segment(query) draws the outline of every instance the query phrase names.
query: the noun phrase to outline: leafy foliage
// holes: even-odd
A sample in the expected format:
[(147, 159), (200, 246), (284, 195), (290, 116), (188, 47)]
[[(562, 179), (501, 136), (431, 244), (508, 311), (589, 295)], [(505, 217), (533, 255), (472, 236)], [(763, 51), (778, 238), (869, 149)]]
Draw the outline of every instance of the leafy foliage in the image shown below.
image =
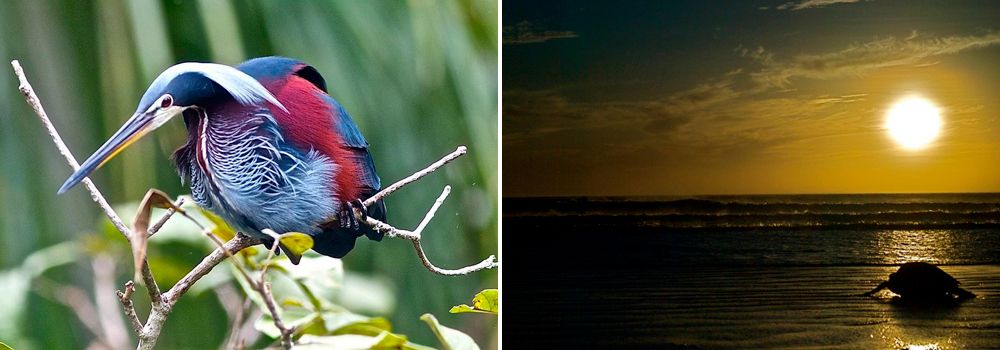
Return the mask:
[(460, 331), (441, 325), (433, 315), (428, 313), (419, 318), (427, 323), (438, 339), (442, 346), (446, 350), (476, 350), (480, 349), (476, 343), (466, 334)]
[(451, 313), (463, 313), (470, 312), (487, 313), (496, 315), (498, 313), (499, 305), (499, 293), (497, 289), (486, 289), (476, 294), (473, 299), (473, 306), (469, 306), (464, 304), (452, 307), (449, 311)]
[(295, 254), (296, 256), (300, 256), (313, 247), (314, 243), (310, 235), (299, 232), (287, 232), (280, 235), (280, 242), (287, 250), (289, 254)]

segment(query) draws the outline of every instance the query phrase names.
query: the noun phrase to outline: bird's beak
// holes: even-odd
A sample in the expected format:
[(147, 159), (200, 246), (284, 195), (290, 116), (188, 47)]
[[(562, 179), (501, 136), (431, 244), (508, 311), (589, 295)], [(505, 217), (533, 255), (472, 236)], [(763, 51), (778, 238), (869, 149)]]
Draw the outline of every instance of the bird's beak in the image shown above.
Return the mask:
[(75, 171), (58, 190), (58, 194), (62, 194), (80, 182), (95, 170), (103, 165), (121, 151), (143, 136), (156, 129), (173, 117), (182, 113), (187, 108), (176, 106), (172, 106), (166, 109), (154, 108), (145, 112), (136, 113), (108, 140)]

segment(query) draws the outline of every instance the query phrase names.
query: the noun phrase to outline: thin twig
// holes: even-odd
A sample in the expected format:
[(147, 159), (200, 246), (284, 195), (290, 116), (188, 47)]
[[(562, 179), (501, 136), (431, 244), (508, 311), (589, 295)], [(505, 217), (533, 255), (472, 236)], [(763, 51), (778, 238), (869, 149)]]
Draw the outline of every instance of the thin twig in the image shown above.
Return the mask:
[(119, 300), (123, 307), (124, 311), (130, 322), (136, 334), (142, 333), (143, 326), (136, 313), (131, 297), (134, 292), (134, 281), (127, 281), (124, 285), (124, 291), (116, 291)]
[(447, 276), (463, 275), (482, 270), (496, 268), (498, 264), (494, 255), (491, 255), (479, 263), (477, 264), (457, 269), (443, 269), (436, 266), (427, 258), (419, 240), (412, 241), (412, 242), (420, 260), (427, 269), (435, 273)]
[(414, 233), (408, 230), (400, 229), (379, 220), (373, 218), (369, 216), (365, 219), (364, 223), (377, 232), (382, 234), (387, 237), (404, 239), (413, 241), (414, 240), (418, 240), (421, 238)]
[(272, 316), (273, 322), (281, 334), (281, 338), (282, 346), (286, 349), (291, 349), (292, 345), (291, 337), (294, 330), (286, 327), (279, 313), (271, 289), (270, 283), (265, 281), (267, 267), (271, 264), (280, 243), (280, 237), (277, 233), (270, 229), (263, 229), (262, 232), (272, 237), (273, 241), (266, 258), (262, 265), (259, 280), (255, 281), (247, 281), (262, 297), (268, 309)]
[(141, 271), (141, 276), (145, 285), (151, 301), (155, 305), (162, 303), (162, 293), (153, 276), (151, 270), (147, 261), (143, 260), (143, 263)]
[[(495, 255), (491, 255), (486, 259), (477, 264), (457, 269), (443, 269), (436, 266), (428, 259), (421, 245), (422, 233), (441, 205), (450, 193), (450, 186), (446, 186), (418, 226), (412, 231), (405, 230), (396, 228), (379, 220), (369, 217), (363, 222), (385, 236), (406, 239), (412, 241), (416, 252), (423, 265), (431, 272), (446, 276), (463, 275), (482, 270), (494, 268), (498, 266)], [(359, 215), (358, 220), (362, 219)]]
[(169, 290), (163, 293), (160, 305), (154, 304), (143, 330), (138, 334), (140, 342), (137, 349), (152, 349), (156, 342), (168, 315), (180, 297), (188, 291), (192, 285), (207, 274), (227, 257), (231, 257), (233, 253), (260, 243), (260, 241), (240, 233), (208, 255)]
[(432, 205), (421, 222), (419, 224), (412, 232), (419, 238), (423, 230), (433, 217), (441, 205), (451, 192), (451, 187), (446, 185), (442, 192)]
[(274, 323), (281, 333), (282, 346), (287, 350), (292, 348), (292, 341), (291, 336), (294, 330), (286, 327), (283, 322), (277, 309), (276, 303), (275, 303), (271, 289), (271, 284), (267, 282), (263, 282), (260, 286), (259, 292), (260, 292), (271, 315)]
[[(260, 276), (257, 280), (251, 278), (248, 271), (239, 264), (234, 261), (234, 265), (251, 288), (260, 294), (268, 309), (275, 325), (280, 330), (282, 344), (285, 349), (291, 349), (292, 343), (291, 336), (295, 330), (286, 327), (283, 322), (279, 313), (270, 288), (270, 284), (264, 281), (267, 266), (271, 263), (280, 242), (280, 236), (272, 230), (266, 228), (261, 231), (272, 237), (274, 241), (271, 246), (266, 260), (264, 261)], [(222, 250), (223, 244), (220, 239), (213, 234), (209, 230), (204, 230), (205, 234)], [(242, 233), (238, 233), (236, 237), (247, 237)], [(258, 239), (257, 243), (261, 243)], [(234, 238), (231, 242), (237, 238)]]
[[(63, 141), (48, 117), (38, 97), (35, 93), (31, 85), (28, 81), (18, 60), (12, 60), (11, 64), (19, 80), (19, 89), (35, 112), (51, 137), (59, 151), (65, 158), (74, 171), (78, 170), (80, 166), (77, 161)], [(97, 188), (89, 178), (86, 178), (82, 181), (90, 193), (92, 200), (97, 203), (119, 231), (128, 239), (130, 239), (129, 229), (112, 208)]]
[[(172, 216), (177, 210), (172, 207), (167, 209), (167, 210), (156, 223), (154, 223), (148, 231), (148, 235), (150, 237), (159, 231), (162, 227)], [(174, 203), (174, 207), (180, 208), (184, 204), (185, 200), (184, 198), (178, 198), (176, 202)]]
[(276, 251), (280, 242), (280, 236), (275, 231), (266, 228), (260, 231), (270, 236), (273, 240), (272, 247), (268, 250), (268, 254), (261, 268), (259, 279), (259, 283), (264, 283), (264, 279), (269, 265), (276, 254)]
[(408, 184), (413, 182), (435, 171), (439, 168), (459, 157), (467, 153), (467, 148), (464, 146), (459, 146), (456, 150), (437, 161), (431, 164), (424, 169), (398, 181), (386, 187), (363, 202), (366, 207), (369, 207), (389, 194)]
[[(226, 258), (248, 247), (255, 245), (260, 244), (260, 241), (239, 232), (234, 238), (223, 244), (207, 256), (194, 268), (186, 275), (174, 285), (171, 289), (164, 293), (164, 298), (166, 302), (172, 305), (196, 282)], [(221, 243), (221, 241), (216, 242)]]

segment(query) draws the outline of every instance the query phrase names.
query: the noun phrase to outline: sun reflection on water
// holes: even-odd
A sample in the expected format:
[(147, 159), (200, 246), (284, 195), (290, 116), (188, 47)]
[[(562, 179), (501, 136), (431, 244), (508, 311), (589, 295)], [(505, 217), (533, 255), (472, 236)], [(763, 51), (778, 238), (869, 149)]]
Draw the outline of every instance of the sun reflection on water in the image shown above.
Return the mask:
[(947, 263), (952, 260), (951, 254), (954, 247), (954, 232), (947, 230), (888, 230), (878, 233), (876, 239), (876, 244), (883, 258), (882, 263), (895, 265), (907, 262), (922, 261), (937, 264)]
[(913, 350), (937, 350), (941, 349), (936, 342), (931, 344), (927, 344), (921, 345), (913, 344), (907, 345), (902, 349)]

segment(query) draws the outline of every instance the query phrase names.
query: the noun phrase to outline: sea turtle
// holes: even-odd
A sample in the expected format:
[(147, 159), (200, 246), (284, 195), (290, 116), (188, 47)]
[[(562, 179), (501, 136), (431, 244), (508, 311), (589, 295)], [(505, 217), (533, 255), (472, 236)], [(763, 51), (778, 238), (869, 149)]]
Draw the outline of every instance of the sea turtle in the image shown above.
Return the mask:
[(936, 266), (925, 262), (909, 262), (904, 264), (894, 273), (890, 274), (888, 281), (883, 282), (874, 289), (863, 295), (870, 296), (885, 288), (899, 295), (901, 300), (918, 301), (957, 301), (974, 298), (974, 294), (960, 287), (958, 281), (950, 275)]

